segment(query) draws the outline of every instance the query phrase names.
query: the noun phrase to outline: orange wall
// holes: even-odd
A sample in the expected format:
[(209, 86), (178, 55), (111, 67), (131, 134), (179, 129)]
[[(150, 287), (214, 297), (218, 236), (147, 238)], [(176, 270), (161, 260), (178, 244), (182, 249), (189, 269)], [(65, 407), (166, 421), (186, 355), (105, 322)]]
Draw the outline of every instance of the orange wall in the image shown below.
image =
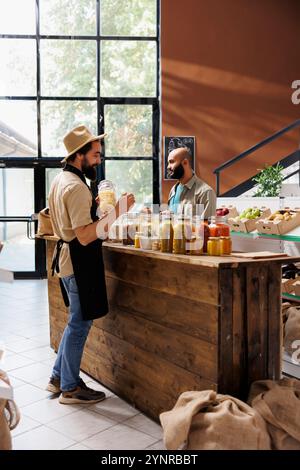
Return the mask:
[[(291, 103), (291, 83), (300, 77), (300, 47), (299, 34), (300, 0), (162, 0), (161, 21), (162, 73), (162, 136), (183, 135), (196, 135), (196, 172), (215, 188), (214, 168), (300, 117), (300, 107)], [(224, 191), (255, 174), (266, 163), (272, 163), (294, 151), (299, 140), (299, 131), (294, 131), (287, 136), (225, 172), (220, 190)], [(164, 203), (172, 183), (162, 181), (162, 190)]]

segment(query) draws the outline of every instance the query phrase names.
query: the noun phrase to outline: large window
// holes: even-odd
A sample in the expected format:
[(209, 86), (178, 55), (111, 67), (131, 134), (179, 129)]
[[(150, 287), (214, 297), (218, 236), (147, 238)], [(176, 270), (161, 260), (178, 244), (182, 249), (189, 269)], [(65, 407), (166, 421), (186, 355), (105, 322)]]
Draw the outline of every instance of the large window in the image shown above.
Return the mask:
[[(105, 164), (98, 170), (98, 180), (105, 177), (115, 182), (118, 192), (133, 191), (138, 202), (159, 202), (159, 0), (7, 0), (2, 2), (0, 20), (0, 161), (1, 167), (0, 190), (2, 231), (0, 225), (0, 238), (6, 238), (7, 243), (15, 243), (13, 229), (7, 230), (6, 216), (18, 216), (19, 212), (11, 213), (5, 193), (7, 182), (15, 178), (14, 194), (16, 199), (28, 200), (28, 208), (33, 201), (35, 213), (46, 205), (50, 182), (61, 166), (60, 162), (65, 152), (62, 140), (67, 131), (79, 124), (85, 124), (95, 133), (108, 133), (104, 148)], [(41, 243), (37, 241), (29, 247), (35, 251), (36, 266), (34, 270), (40, 274), (45, 270), (44, 249)], [(18, 183), (23, 170), (24, 180), (29, 168), (31, 172), (34, 194)], [(18, 169), (18, 179), (8, 170), (13, 168)], [(22, 231), (19, 227), (16, 235), (20, 241)], [(29, 249), (24, 241), (24, 252)]]

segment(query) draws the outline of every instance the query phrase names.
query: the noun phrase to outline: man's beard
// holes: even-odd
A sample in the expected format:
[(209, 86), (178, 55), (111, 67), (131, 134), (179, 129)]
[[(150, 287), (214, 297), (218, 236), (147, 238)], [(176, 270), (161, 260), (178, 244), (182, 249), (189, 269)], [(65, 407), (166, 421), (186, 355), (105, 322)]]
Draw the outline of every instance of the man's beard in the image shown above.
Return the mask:
[(184, 169), (181, 163), (177, 166), (176, 166), (174, 170), (168, 170), (168, 178), (173, 179), (180, 180), (184, 175)]
[(86, 156), (82, 165), (82, 172), (88, 179), (92, 181), (92, 182), (96, 180), (97, 174), (96, 166), (92, 166), (87, 163)]

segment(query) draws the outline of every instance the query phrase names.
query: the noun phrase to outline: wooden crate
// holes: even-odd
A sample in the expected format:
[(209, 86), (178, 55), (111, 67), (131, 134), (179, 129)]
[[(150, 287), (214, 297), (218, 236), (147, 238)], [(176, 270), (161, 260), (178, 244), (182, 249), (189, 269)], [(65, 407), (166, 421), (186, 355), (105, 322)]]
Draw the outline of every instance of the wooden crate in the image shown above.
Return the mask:
[(231, 218), (238, 216), (238, 212), (235, 206), (231, 205), (221, 205), (216, 209), (222, 209), (227, 208), (229, 211), (229, 213), (224, 217)]
[(291, 293), (294, 289), (294, 283), (297, 281), (294, 279), (284, 279), (283, 277), (282, 282), (282, 292), (285, 293)]
[[(267, 217), (272, 214), (271, 213), (270, 209), (269, 209), (265, 207), (258, 208), (262, 211), (262, 215), (259, 217), (255, 219), (251, 219), (245, 218), (236, 220), (236, 218), (229, 218), (228, 221), (231, 230), (237, 232), (242, 232), (246, 233), (254, 231), (256, 228), (256, 223), (257, 221)], [(256, 208), (258, 207), (253, 207)]]
[(300, 208), (290, 209), (292, 208), (285, 208), (281, 210), (292, 210), (296, 212), (292, 216), (292, 217), (289, 221), (283, 220), (278, 221), (266, 220), (259, 220), (256, 224), (256, 228), (259, 233), (264, 233), (268, 234), (281, 235), (286, 234), (300, 225)]

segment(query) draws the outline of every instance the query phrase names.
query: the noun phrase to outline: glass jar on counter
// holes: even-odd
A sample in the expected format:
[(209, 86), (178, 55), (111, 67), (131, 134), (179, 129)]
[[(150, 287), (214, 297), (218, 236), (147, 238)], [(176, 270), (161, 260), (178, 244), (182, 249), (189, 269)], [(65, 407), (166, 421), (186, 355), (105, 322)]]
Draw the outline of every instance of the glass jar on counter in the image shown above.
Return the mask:
[(183, 215), (179, 215), (175, 217), (175, 222), (173, 228), (173, 253), (178, 254), (186, 254), (187, 246), (187, 241), (191, 240), (193, 235), (192, 230), (191, 217)]
[(135, 235), (139, 230), (139, 213), (131, 212), (127, 212), (129, 213), (124, 214), (122, 221), (122, 241), (123, 245), (134, 245), (135, 239)]
[(204, 238), (204, 226), (203, 221), (199, 215), (197, 215), (192, 218), (192, 236), (191, 240), (187, 243), (187, 253), (193, 255), (199, 255), (203, 254)]
[(160, 246), (161, 252), (170, 253), (172, 253), (173, 249), (173, 245), (174, 233), (172, 216), (171, 212), (167, 212), (161, 214), (161, 220), (159, 233), (160, 235)]
[(230, 237), (226, 237), (224, 236), (220, 237), (220, 255), (231, 255), (232, 251), (232, 241)]
[(139, 231), (144, 237), (148, 237), (151, 238), (152, 236), (153, 229), (152, 226), (152, 214), (150, 213), (141, 213), (139, 216)]
[(220, 254), (220, 238), (218, 237), (209, 237), (207, 245), (207, 254), (211, 256), (219, 256)]
[(230, 235), (230, 227), (228, 223), (227, 224), (227, 219), (226, 217), (218, 216), (214, 216), (209, 218), (209, 227), (210, 237), (219, 237), (224, 236), (229, 237)]
[(98, 186), (99, 206), (101, 212), (111, 211), (110, 210), (115, 208), (116, 204), (116, 193), (114, 185), (111, 181), (107, 180), (101, 180)]

